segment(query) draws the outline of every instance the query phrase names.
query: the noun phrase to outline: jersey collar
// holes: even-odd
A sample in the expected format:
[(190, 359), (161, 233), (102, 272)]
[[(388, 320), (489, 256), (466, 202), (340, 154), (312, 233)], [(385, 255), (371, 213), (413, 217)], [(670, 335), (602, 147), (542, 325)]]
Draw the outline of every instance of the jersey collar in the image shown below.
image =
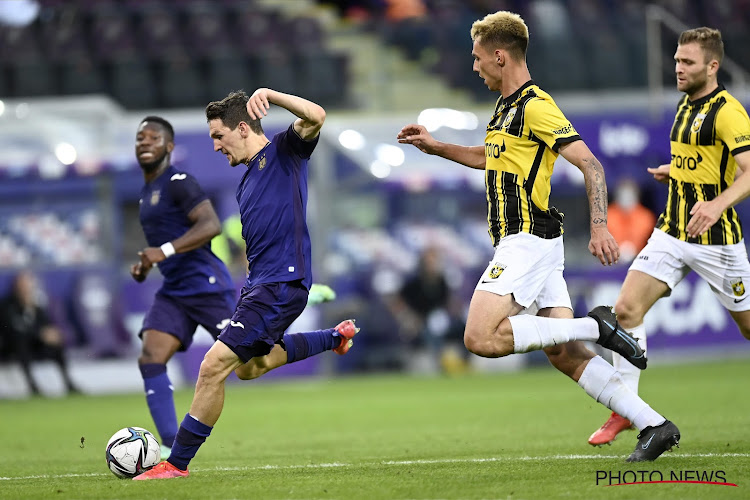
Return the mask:
[(693, 106), (700, 106), (704, 104), (717, 95), (721, 91), (725, 90), (724, 84), (718, 84), (718, 87), (713, 91), (707, 95), (694, 101), (690, 101), (688, 97), (687, 101), (688, 105)]
[(271, 143), (271, 141), (268, 141), (254, 156), (247, 161), (247, 167), (250, 168), (250, 167), (254, 161), (258, 158), (261, 153), (265, 151), (265, 150)]
[(520, 97), (524, 90), (531, 86), (536, 85), (533, 79), (523, 84), (522, 86), (506, 98), (502, 98), (503, 105), (508, 105), (516, 101)]

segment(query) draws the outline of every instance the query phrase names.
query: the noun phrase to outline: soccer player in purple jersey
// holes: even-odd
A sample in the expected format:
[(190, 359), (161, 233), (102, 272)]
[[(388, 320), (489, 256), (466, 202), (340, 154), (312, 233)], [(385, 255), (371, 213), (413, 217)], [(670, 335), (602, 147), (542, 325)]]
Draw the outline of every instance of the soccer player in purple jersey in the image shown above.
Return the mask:
[[(244, 164), (247, 169), (237, 189), (237, 194), (248, 261), (248, 275), (234, 314), (202, 361), (192, 404), (179, 429), (169, 459), (133, 479), (163, 479), (188, 476), (188, 465), (212, 430), (223, 409), (225, 380), (233, 371), (242, 379), (257, 378), (272, 369), (329, 350), (343, 355), (347, 352), (357, 331), (352, 320), (345, 320), (335, 328), (311, 332), (283, 334), (304, 309), (312, 281), (310, 239), (306, 222), (307, 188), (307, 162), (317, 144), (320, 130), (325, 119), (325, 109), (300, 97), (261, 87), (250, 97), (241, 91), (231, 93), (223, 100), (210, 103), (205, 110), (215, 151), (225, 154), (231, 166)], [(286, 130), (269, 139), (265, 136), (260, 121), (272, 104), (285, 108), (298, 117)]]
[(236, 301), (235, 288), (228, 269), (210, 250), (210, 240), (222, 231), (220, 221), (210, 201), (193, 176), (170, 165), (170, 155), (174, 148), (174, 131), (170, 123), (161, 117), (149, 116), (140, 121), (136, 137), (135, 152), (146, 182), (140, 193), (140, 221), (149, 246), (139, 253), (140, 260), (130, 268), (135, 281), (142, 282), (154, 264), (158, 265), (164, 281), (144, 319), (140, 335), (143, 341), (139, 364), (149, 409), (161, 438), (163, 456), (168, 456), (178, 428), (171, 383), (166, 370), (166, 364), (176, 351), (184, 351), (191, 345), (197, 326), (202, 325), (215, 339), (230, 320)]

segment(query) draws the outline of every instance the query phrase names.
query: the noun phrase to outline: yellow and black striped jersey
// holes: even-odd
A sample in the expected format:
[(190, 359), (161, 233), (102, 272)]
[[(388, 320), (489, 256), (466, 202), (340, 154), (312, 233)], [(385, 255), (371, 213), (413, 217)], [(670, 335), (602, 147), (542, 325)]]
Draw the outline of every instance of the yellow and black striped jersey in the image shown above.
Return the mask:
[(666, 208), (658, 220), (656, 227), (674, 237), (686, 242), (713, 245), (736, 244), (743, 238), (740, 221), (734, 208), (727, 209), (710, 229), (701, 236), (694, 238), (689, 238), (685, 230), (690, 217), (690, 211), (696, 202), (712, 200), (734, 182), (737, 168), (733, 155), (750, 150), (750, 120), (746, 111), (741, 104), (720, 85), (716, 90), (704, 97), (691, 102), (686, 95), (679, 102), (675, 119), (670, 133), (671, 155), (669, 190)]
[(485, 174), (489, 230), (493, 245), (497, 245), (501, 237), (522, 232), (549, 239), (562, 235), (562, 213), (549, 206), (550, 179), (560, 146), (580, 139), (579, 135), (550, 96), (530, 80), (510, 96), (498, 99), (493, 116), (487, 127), (485, 143)]

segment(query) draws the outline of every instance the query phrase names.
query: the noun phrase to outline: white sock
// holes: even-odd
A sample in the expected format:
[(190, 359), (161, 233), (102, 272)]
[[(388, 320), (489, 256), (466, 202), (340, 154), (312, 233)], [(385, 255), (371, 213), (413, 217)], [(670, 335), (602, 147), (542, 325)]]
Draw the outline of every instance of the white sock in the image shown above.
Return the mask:
[(629, 389), (618, 372), (600, 356), (596, 356), (589, 361), (580, 378), (578, 384), (593, 398), (611, 410), (628, 419), (640, 430), (650, 426), (656, 426), (662, 424), (666, 419), (655, 411), (635, 393)]
[[(641, 370), (633, 365), (619, 354), (615, 352), (612, 353), (613, 366), (622, 376), (623, 380), (630, 390), (638, 394), (639, 379), (641, 374)], [(632, 329), (628, 330), (638, 341), (638, 343), (645, 353), (647, 348), (645, 324), (642, 324)]]
[(509, 318), (513, 330), (514, 344), (514, 353), (524, 353), (577, 340), (595, 341), (599, 339), (598, 325), (594, 319), (588, 317), (571, 319), (561, 318), (550, 318), (528, 315), (517, 315)]

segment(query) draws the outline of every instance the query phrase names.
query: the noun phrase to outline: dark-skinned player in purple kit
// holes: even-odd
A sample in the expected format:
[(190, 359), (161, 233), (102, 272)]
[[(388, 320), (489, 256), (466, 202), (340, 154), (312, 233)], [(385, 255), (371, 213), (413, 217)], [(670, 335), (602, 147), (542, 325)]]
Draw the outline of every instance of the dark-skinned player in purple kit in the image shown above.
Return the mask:
[[(312, 280), (310, 239), (306, 221), (307, 189), (307, 161), (315, 149), (326, 114), (321, 106), (300, 97), (261, 87), (249, 97), (242, 91), (232, 92), (224, 100), (208, 103), (206, 115), (215, 151), (225, 154), (231, 166), (244, 165), (247, 169), (237, 189), (237, 194), (248, 261), (248, 275), (233, 316), (203, 360), (190, 410), (183, 420), (168, 459), (140, 475), (135, 480), (164, 479), (188, 476), (188, 465), (217, 422), (223, 408), (225, 381), (233, 371), (243, 380), (256, 378), (277, 367), (330, 350), (343, 355), (348, 351), (358, 330), (352, 320), (345, 320), (332, 329), (292, 334), (283, 333), (305, 308)], [(268, 139), (260, 123), (271, 104), (284, 108), (298, 117), (288, 128)]]
[(130, 268), (132, 276), (138, 282), (145, 280), (153, 265), (157, 264), (164, 279), (144, 319), (140, 335), (143, 341), (139, 364), (149, 409), (161, 439), (162, 457), (168, 456), (178, 429), (172, 386), (165, 366), (175, 353), (189, 348), (198, 325), (202, 325), (215, 339), (231, 318), (236, 302), (235, 287), (228, 269), (210, 250), (210, 240), (221, 232), (221, 223), (209, 199), (193, 176), (172, 166), (170, 160), (174, 145), (174, 129), (168, 121), (158, 116), (148, 116), (141, 121), (137, 130), (135, 145), (136, 158), (143, 172), (145, 183), (140, 192), (139, 217), (148, 246), (139, 253), (140, 260)]

